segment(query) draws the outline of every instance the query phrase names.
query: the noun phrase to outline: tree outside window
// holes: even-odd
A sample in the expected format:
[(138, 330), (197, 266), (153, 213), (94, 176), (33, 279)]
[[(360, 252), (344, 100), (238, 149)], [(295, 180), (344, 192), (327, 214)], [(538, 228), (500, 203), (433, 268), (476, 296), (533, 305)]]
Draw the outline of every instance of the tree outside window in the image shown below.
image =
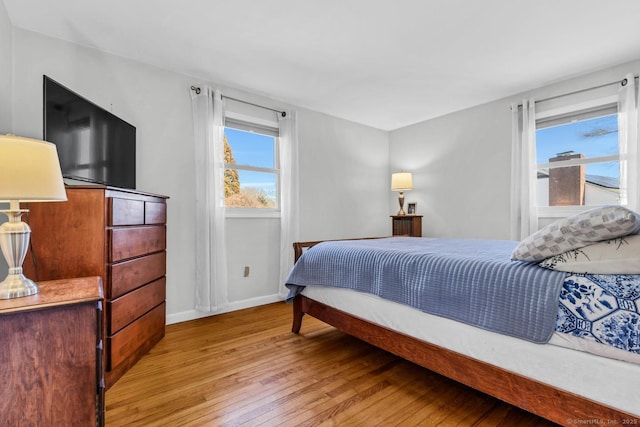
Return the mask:
[(279, 209), (278, 185), (279, 173), (277, 158), (277, 138), (273, 136), (226, 127), (225, 131), (224, 144), (225, 166), (224, 176), (225, 206), (231, 208)]

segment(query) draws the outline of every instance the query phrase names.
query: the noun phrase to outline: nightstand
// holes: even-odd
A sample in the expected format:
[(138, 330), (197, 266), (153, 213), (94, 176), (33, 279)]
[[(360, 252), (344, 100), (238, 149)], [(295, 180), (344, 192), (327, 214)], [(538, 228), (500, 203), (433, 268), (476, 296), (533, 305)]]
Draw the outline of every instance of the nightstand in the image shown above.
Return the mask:
[(0, 300), (0, 336), (2, 340), (0, 347), (0, 415), (2, 425), (59, 426), (104, 426), (103, 345), (103, 291), (100, 277), (78, 278), (38, 282), (39, 294), (14, 299)]
[(397, 236), (406, 235), (404, 236), (418, 237), (422, 237), (422, 215), (392, 215), (392, 235)]

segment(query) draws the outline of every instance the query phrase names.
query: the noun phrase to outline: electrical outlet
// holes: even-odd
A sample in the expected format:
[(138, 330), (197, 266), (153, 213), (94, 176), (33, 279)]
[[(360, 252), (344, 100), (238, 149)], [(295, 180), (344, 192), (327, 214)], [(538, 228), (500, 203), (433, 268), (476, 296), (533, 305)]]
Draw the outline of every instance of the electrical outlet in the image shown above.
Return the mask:
[(250, 273), (250, 268), (249, 266), (245, 266), (244, 269), (244, 277), (248, 277)]

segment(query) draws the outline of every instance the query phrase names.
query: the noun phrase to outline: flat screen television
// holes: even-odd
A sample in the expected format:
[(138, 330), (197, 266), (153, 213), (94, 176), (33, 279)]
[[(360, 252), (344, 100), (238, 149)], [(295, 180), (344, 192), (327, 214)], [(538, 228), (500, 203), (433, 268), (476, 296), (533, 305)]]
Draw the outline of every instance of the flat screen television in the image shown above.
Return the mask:
[(44, 140), (54, 143), (57, 147), (62, 173), (65, 178), (123, 188), (136, 189), (136, 128), (108, 111), (98, 106), (46, 76), (43, 76), (43, 134)]

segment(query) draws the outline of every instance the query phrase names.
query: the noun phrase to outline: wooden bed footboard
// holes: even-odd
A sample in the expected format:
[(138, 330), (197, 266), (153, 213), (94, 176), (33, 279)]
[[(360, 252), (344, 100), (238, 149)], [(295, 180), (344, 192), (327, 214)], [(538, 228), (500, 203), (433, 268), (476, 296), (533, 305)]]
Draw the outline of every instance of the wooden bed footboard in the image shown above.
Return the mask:
[(428, 343), (372, 323), (298, 294), (293, 301), (293, 317), (292, 332), (299, 333), (301, 328), (303, 316), (308, 314), (348, 334), (430, 370), (549, 420), (565, 426), (573, 420), (601, 420), (612, 425), (622, 425), (639, 419), (637, 416), (630, 415), (575, 394), (557, 388), (433, 344)]

